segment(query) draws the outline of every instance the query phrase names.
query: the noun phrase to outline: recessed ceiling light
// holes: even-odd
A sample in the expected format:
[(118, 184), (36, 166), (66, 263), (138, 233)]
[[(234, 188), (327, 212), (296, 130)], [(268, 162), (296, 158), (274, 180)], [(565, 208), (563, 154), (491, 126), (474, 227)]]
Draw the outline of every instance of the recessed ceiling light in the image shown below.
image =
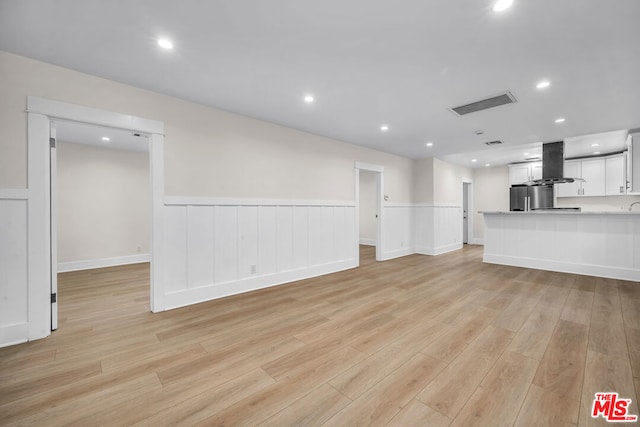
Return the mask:
[(540, 81), (536, 86), (537, 89), (543, 89), (548, 87), (549, 85), (550, 87), (550, 82), (547, 80), (542, 80), (544, 81)]
[(428, 142), (427, 141), (426, 146), (429, 147), (433, 146), (433, 142)]
[(593, 147), (596, 147), (600, 145), (598, 143), (594, 143), (590, 145)]
[(513, 4), (513, 0), (499, 0), (495, 2), (493, 7), (493, 11), (498, 12), (504, 11), (505, 10), (509, 8)]
[(486, 166), (484, 167), (488, 167), (492, 166), (488, 163), (484, 165)]
[(472, 159), (471, 162), (475, 162), (473, 163), (477, 162), (477, 159)]
[(526, 153), (523, 153), (523, 155), (527, 156), (531, 153), (528, 152), (524, 152)]
[(565, 118), (559, 118), (555, 120), (555, 123), (561, 123), (565, 121)]
[(158, 39), (157, 44), (164, 49), (171, 50), (169, 49), (173, 49), (173, 44), (170, 40), (166, 39)]
[(106, 142), (110, 141), (110, 138), (105, 136), (101, 138), (103, 142), (104, 141)]
[(314, 97), (311, 95), (305, 95), (304, 100), (305, 103), (313, 103), (314, 101)]
[(600, 154), (602, 152), (598, 151), (593, 152), (594, 155)]
[(389, 130), (389, 126), (387, 125), (382, 125), (380, 128), (381, 131), (385, 132)]

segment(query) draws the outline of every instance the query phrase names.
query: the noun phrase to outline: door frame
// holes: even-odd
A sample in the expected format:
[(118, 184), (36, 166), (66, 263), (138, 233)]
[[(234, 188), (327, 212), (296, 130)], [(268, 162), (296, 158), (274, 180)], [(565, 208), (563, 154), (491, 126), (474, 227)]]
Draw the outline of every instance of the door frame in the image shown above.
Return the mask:
[(359, 219), (360, 207), (360, 170), (376, 172), (376, 209), (378, 217), (376, 233), (376, 261), (383, 261), (383, 232), (384, 228), (383, 226), (384, 218), (383, 211), (384, 189), (384, 166), (371, 164), (355, 161), (355, 196), (356, 208), (355, 217), (356, 233), (354, 253), (357, 264), (359, 266), (359, 230), (360, 223)]
[(57, 119), (109, 127), (148, 134), (149, 140), (150, 184), (151, 190), (151, 255), (150, 310), (156, 312), (164, 310), (164, 288), (162, 271), (163, 259), (162, 243), (163, 239), (164, 173), (164, 126), (163, 122), (37, 97), (27, 96), (28, 206), (28, 340), (43, 338), (51, 334), (52, 304), (51, 300), (52, 276), (57, 273), (57, 261), (56, 250), (52, 251), (52, 234), (51, 195), (51, 152), (50, 148), (51, 122)]
[(461, 184), (462, 188), (462, 195), (461, 218), (463, 222), (461, 225), (462, 231), (462, 243), (464, 243), (465, 236), (464, 235), (464, 199), (466, 194), (467, 200), (467, 234), (466, 238), (467, 240), (467, 244), (476, 244), (474, 237), (474, 233), (473, 228), (474, 224), (473, 215), (473, 181), (463, 179)]

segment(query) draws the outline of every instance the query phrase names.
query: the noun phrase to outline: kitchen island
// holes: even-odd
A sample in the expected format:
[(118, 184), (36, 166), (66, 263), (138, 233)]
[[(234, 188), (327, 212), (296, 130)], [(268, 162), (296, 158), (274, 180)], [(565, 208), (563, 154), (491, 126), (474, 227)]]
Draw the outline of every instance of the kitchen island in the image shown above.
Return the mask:
[(613, 212), (541, 211), (527, 212), (484, 212), (485, 228), (483, 262), (491, 263), (627, 280), (640, 281), (640, 212), (617, 211)]

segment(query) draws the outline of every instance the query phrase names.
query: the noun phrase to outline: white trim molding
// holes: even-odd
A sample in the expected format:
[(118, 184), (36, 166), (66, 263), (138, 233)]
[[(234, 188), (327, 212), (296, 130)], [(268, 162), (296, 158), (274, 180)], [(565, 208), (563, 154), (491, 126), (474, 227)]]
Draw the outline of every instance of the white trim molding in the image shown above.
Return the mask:
[(372, 246), (376, 246), (377, 242), (376, 243), (376, 239), (366, 238), (362, 238), (362, 236), (359, 240), (359, 244), (361, 245)]
[(356, 207), (356, 201), (333, 201), (311, 200), (283, 199), (247, 199), (225, 198), (197, 197), (166, 196), (163, 203), (168, 206), (331, 206)]
[(151, 258), (150, 254), (134, 254), (136, 255), (131, 255), (107, 258), (82, 260), (65, 262), (59, 262), (57, 265), (57, 269), (58, 273), (82, 270), (99, 268), (141, 263), (149, 262)]
[(29, 194), (28, 189), (0, 189), (0, 200), (28, 200)]
[(107, 111), (79, 105), (63, 102), (32, 96), (27, 96), (27, 112), (30, 113), (40, 114), (52, 118), (60, 119), (78, 122), (88, 123), (140, 132), (150, 134), (157, 134), (164, 135), (164, 125), (162, 122), (114, 112)]
[[(26, 222), (27, 245), (19, 260), (25, 261), (27, 266), (26, 283), (12, 282), (9, 289), (21, 289), (21, 292), (10, 292), (9, 304), (16, 304), (15, 313), (21, 312), (18, 320), (5, 319), (4, 323), (9, 325), (27, 323), (26, 334), (18, 339), (11, 334), (11, 340), (21, 342), (43, 338), (50, 335), (56, 307), (51, 302), (51, 292), (55, 285), (54, 278), (57, 273), (56, 253), (52, 249), (53, 236), (51, 208), (51, 159), (50, 138), (53, 134), (50, 125), (56, 121), (64, 120), (135, 131), (149, 135), (150, 146), (152, 219), (151, 311), (160, 311), (164, 309), (161, 297), (164, 293), (162, 278), (157, 271), (163, 263), (161, 245), (162, 240), (164, 189), (164, 126), (162, 122), (38, 97), (27, 96), (27, 159), (28, 189), (0, 190), (1, 199), (13, 199), (26, 200), (27, 205)], [(25, 331), (25, 328), (14, 328), (13, 331)], [(7, 342), (0, 341), (1, 347)]]
[(384, 166), (371, 164), (363, 162), (360, 162), (356, 161), (355, 164), (355, 168), (357, 169), (370, 171), (375, 172), (380, 172), (380, 173), (384, 172)]

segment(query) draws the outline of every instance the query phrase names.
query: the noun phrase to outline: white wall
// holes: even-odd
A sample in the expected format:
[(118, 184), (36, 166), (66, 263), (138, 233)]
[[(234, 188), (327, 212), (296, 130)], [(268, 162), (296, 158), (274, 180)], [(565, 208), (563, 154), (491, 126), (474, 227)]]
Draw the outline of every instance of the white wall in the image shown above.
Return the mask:
[(434, 157), (429, 158), (421, 159), (414, 161), (413, 181), (414, 193), (414, 203), (434, 203)]
[(292, 129), (185, 101), (0, 51), (0, 154), (0, 188), (26, 188), (26, 95), (37, 96), (162, 121), (165, 125), (165, 195), (177, 196), (302, 199), (354, 201), (354, 162), (358, 161), (385, 166), (385, 192), (394, 201), (410, 202), (412, 198), (412, 160)]
[(360, 170), (359, 175), (360, 194), (359, 201), (359, 236), (361, 244), (375, 245), (377, 230), (376, 209), (377, 173), (365, 170)]
[(59, 272), (91, 264), (91, 268), (101, 266), (111, 258), (120, 258), (123, 264), (128, 259), (136, 259), (142, 254), (150, 254), (150, 217), (149, 161), (147, 152), (117, 150), (81, 144), (57, 141), (57, 210), (58, 254)]
[(474, 222), (474, 237), (480, 240), (484, 238), (484, 232), (485, 224), (483, 214), (477, 213), (480, 211), (509, 211), (509, 173), (507, 165), (499, 167), (492, 167), (478, 168), (474, 170), (474, 210), (473, 214)]
[[(165, 203), (166, 212), (164, 250), (177, 256), (163, 266), (167, 308), (352, 267), (356, 264), (357, 231), (347, 216), (335, 214), (336, 208), (355, 209), (355, 161), (384, 166), (385, 192), (391, 200), (409, 203), (413, 200), (413, 160), (306, 133), (110, 81), (4, 52), (0, 52), (0, 200), (0, 221), (18, 226), (0, 228), (1, 241), (22, 241), (26, 238), (27, 200), (27, 115), (25, 111), (27, 96), (40, 97), (164, 122), (165, 195), (190, 199), (191, 203)], [(31, 327), (27, 304), (27, 274), (21, 266), (26, 265), (27, 247), (16, 243), (2, 260), (16, 259), (8, 273), (0, 275), (1, 304), (12, 309), (3, 311), (0, 320), (0, 346), (28, 340), (27, 329)], [(213, 228), (218, 242), (233, 242), (237, 251), (216, 250), (212, 265), (220, 267), (213, 281), (195, 280), (207, 264), (194, 248), (205, 245), (194, 234), (194, 223)], [(188, 214), (184, 223), (172, 206), (183, 206), (179, 210), (192, 210), (193, 199), (208, 199), (204, 204), (226, 213), (210, 222), (193, 220)], [(305, 237), (290, 253), (296, 260), (292, 269), (287, 268), (289, 253), (282, 247), (275, 260), (269, 261), (269, 248), (275, 236), (286, 236), (287, 230)], [(275, 226), (264, 206), (306, 207), (308, 216), (278, 216)], [(252, 254), (259, 254), (256, 275), (244, 276)], [(247, 205), (256, 206), (258, 220), (240, 216), (253, 211), (238, 208)], [(329, 248), (324, 232), (341, 230)], [(46, 325), (38, 320), (39, 337), (46, 335)], [(185, 276), (181, 276), (181, 258), (176, 255), (186, 256)], [(412, 223), (403, 221), (397, 227), (410, 229)], [(278, 266), (274, 273), (270, 271), (273, 261)], [(235, 217), (226, 207), (235, 206)], [(211, 198), (235, 201), (211, 202)], [(48, 300), (49, 294), (35, 297)], [(306, 253), (306, 262), (299, 258)], [(328, 210), (335, 213), (329, 219)], [(345, 255), (348, 245), (353, 248)]]
[(449, 205), (462, 206), (462, 182), (473, 182), (473, 170), (459, 165), (449, 163), (434, 157), (433, 166), (433, 201), (436, 205), (440, 204)]

